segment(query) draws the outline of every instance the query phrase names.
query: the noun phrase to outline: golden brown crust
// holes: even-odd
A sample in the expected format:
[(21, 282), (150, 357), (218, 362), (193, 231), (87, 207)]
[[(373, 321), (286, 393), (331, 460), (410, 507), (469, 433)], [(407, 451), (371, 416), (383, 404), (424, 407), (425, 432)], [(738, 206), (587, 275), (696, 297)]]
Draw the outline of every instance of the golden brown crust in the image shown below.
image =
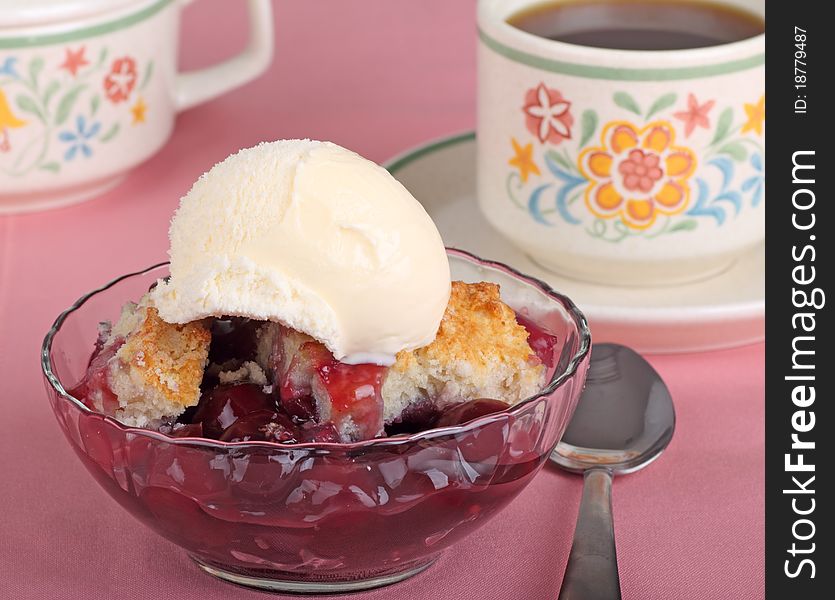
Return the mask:
[(160, 318), (155, 307), (147, 307), (141, 324), (126, 339), (116, 355), (123, 364), (129, 365), (133, 380), (139, 379), (145, 387), (153, 390), (173, 406), (185, 408), (196, 404), (200, 395), (200, 385), (207, 359), (211, 335), (204, 321), (197, 321), (182, 325), (167, 323)]
[(382, 390), (386, 422), (396, 421), (410, 404), (428, 401), (441, 408), (449, 404), (480, 398), (493, 398), (514, 404), (536, 393), (544, 383), (545, 369), (528, 344), (528, 332), (517, 323), (514, 311), (501, 300), (498, 285), (484, 282), (469, 284), (458, 281), (452, 283), (450, 300), (435, 339), (431, 344), (413, 351), (401, 351), (386, 376)]
[(459, 281), (453, 281), (450, 299), (435, 339), (431, 344), (413, 351), (399, 352), (393, 370), (405, 371), (414, 360), (447, 362), (465, 361), (478, 371), (489, 367), (498, 361), (515, 364), (528, 360), (533, 353), (527, 341), (527, 331), (517, 323), (514, 311), (501, 300), (498, 284), (483, 282), (469, 284)]

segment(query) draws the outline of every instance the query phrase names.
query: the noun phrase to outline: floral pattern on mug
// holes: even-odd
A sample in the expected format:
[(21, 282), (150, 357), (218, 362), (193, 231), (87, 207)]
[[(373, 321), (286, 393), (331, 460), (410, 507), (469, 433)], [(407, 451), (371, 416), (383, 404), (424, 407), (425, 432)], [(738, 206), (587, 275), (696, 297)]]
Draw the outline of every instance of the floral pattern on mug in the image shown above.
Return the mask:
[(127, 100), (136, 84), (137, 76), (136, 63), (133, 58), (127, 56), (114, 61), (109, 72), (104, 79), (104, 89), (106, 97), (113, 103), (118, 103)]
[(132, 124), (135, 125), (142, 123), (145, 123), (146, 119), (147, 106), (143, 98), (140, 96), (130, 109), (132, 116)]
[(21, 119), (12, 109), (4, 91), (0, 87), (0, 152), (6, 153), (11, 151), (12, 147), (9, 135), (9, 130), (23, 127), (27, 124), (27, 120)]
[[(589, 236), (615, 244), (629, 237), (644, 236), (648, 238), (696, 229), (704, 218), (721, 225), (742, 211), (747, 197), (750, 207), (757, 207), (764, 195), (763, 161), (764, 147), (758, 139), (764, 131), (765, 98), (719, 109), (714, 99), (700, 99), (690, 92), (682, 104), (674, 91), (662, 94), (644, 108), (626, 90), (613, 93), (612, 103), (629, 117), (607, 122), (601, 127), (597, 110), (589, 107), (581, 112), (576, 146), (557, 149), (549, 145), (573, 140), (570, 132), (575, 120), (569, 111), (573, 107), (559, 91), (542, 83), (525, 91), (525, 128), (535, 137), (533, 142), (511, 138), (514, 155), (507, 161), (512, 170), (505, 181), (509, 199), (541, 225), (554, 226), (556, 220), (584, 228)], [(736, 176), (739, 166), (747, 162), (757, 174), (740, 181)], [(560, 122), (568, 136), (561, 136), (553, 126), (554, 119)], [(687, 139), (684, 145), (676, 145), (676, 139)], [(697, 171), (697, 154), (703, 164)], [(705, 137), (706, 147), (698, 141)], [(599, 145), (591, 141), (597, 137)]]
[[(132, 56), (117, 58), (108, 65), (109, 47), (91, 48), (91, 44), (66, 46), (57, 57), (49, 58), (37, 54), (25, 61), (14, 55), (0, 57), (0, 159), (0, 173), (13, 177), (22, 177), (36, 170), (57, 173), (84, 158), (92, 156), (97, 146), (115, 139), (129, 122), (134, 125), (146, 123), (149, 107), (139, 93), (150, 83), (155, 65), (151, 60), (141, 68)], [(23, 128), (37, 128), (27, 143), (17, 144), (13, 131)], [(103, 99), (112, 102), (112, 108), (103, 110)]]
[(86, 47), (83, 45), (76, 49), (68, 48), (65, 49), (65, 59), (59, 68), (66, 70), (72, 77), (76, 77), (80, 69), (90, 64), (85, 55)]
[(585, 200), (590, 212), (603, 219), (620, 217), (627, 226), (634, 229), (644, 229), (652, 225), (659, 214), (675, 215), (683, 211), (689, 202), (690, 188), (688, 181), (696, 167), (695, 153), (689, 148), (675, 146), (675, 131), (669, 122), (657, 121), (640, 128), (629, 122), (613, 122), (606, 125), (601, 134), (602, 146), (583, 149), (578, 158), (578, 169), (590, 183), (585, 189)]
[(689, 138), (697, 127), (709, 129), (710, 127), (709, 113), (715, 104), (715, 100), (710, 100), (703, 103), (699, 103), (694, 94), (690, 93), (688, 97), (686, 110), (674, 112), (673, 115), (676, 119), (683, 121), (685, 128), (685, 137)]
[(62, 131), (59, 135), (59, 139), (63, 142), (68, 143), (69, 146), (64, 156), (65, 161), (72, 161), (79, 151), (83, 156), (88, 157), (92, 156), (92, 150), (88, 142), (94, 138), (98, 133), (101, 127), (100, 122), (93, 122), (88, 125), (84, 116), (80, 115), (76, 118), (74, 130)]
[(540, 83), (537, 87), (529, 89), (525, 96), (525, 103), (523, 107), (527, 128), (543, 144), (547, 142), (558, 144), (564, 140), (571, 139), (571, 127), (574, 121), (570, 111), (571, 103), (567, 101), (559, 90), (546, 87), (544, 83)]
[(744, 104), (744, 109), (748, 117), (747, 121), (742, 127), (741, 132), (745, 133), (749, 131), (754, 131), (761, 136), (763, 132), (763, 125), (765, 117), (765, 98), (763, 94), (755, 104)]
[(508, 161), (509, 165), (517, 168), (523, 183), (527, 182), (530, 175), (542, 175), (539, 167), (533, 159), (533, 143), (522, 145), (514, 138), (511, 139), (514, 155)]

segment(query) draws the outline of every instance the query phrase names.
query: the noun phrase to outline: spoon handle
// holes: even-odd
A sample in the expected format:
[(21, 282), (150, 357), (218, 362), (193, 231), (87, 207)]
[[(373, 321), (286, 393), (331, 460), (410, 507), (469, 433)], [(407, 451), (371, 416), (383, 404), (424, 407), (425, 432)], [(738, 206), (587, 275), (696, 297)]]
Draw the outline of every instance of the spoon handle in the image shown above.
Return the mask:
[(558, 600), (620, 600), (621, 596), (620, 590), (614, 534), (611, 498), (612, 475), (606, 468), (593, 468), (585, 471), (583, 492), (579, 513), (567, 566)]

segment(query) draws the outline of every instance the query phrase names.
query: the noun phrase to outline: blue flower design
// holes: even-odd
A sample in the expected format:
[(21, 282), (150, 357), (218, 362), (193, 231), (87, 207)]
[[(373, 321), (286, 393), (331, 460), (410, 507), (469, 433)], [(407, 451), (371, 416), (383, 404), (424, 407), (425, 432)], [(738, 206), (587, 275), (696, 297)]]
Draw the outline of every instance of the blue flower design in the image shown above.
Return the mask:
[(17, 62), (17, 57), (11, 56), (5, 59), (0, 65), (0, 75), (7, 75), (13, 78), (19, 78), (14, 68), (15, 63)]
[(758, 152), (751, 156), (750, 162), (752, 166), (758, 173), (747, 179), (743, 182), (741, 187), (742, 191), (747, 192), (753, 190), (751, 198), (751, 204), (754, 208), (761, 202), (764, 190), (764, 181), (762, 157)]
[[(556, 210), (565, 221), (576, 226), (582, 222), (569, 212), (569, 195), (580, 185), (588, 181), (584, 178), (578, 177), (559, 165), (553, 153), (546, 153), (545, 162), (547, 167), (560, 182), (557, 187), (552, 208), (548, 206), (548, 213)], [(543, 198), (544, 193), (554, 186), (550, 182), (537, 187), (531, 192), (527, 204), (528, 211), (535, 221), (552, 227), (554, 224), (547, 219), (544, 213), (542, 203), (551, 197)]]
[[(555, 198), (555, 206), (559, 213), (566, 222), (576, 225), (582, 222), (576, 217), (569, 212), (568, 203), (569, 194), (576, 189), (579, 185), (587, 183), (587, 179), (571, 174), (557, 164), (550, 154), (546, 154), (545, 157), (546, 166), (562, 183), (558, 192)], [(529, 210), (536, 220), (545, 224), (550, 224), (542, 216), (539, 209), (539, 196), (543, 190), (539, 189), (534, 191), (529, 202)]]
[(719, 170), (722, 176), (722, 184), (718, 194), (710, 198), (711, 193), (707, 182), (701, 178), (695, 178), (697, 190), (696, 203), (687, 211), (687, 215), (711, 217), (715, 219), (718, 225), (722, 225), (726, 217), (726, 211), (723, 204), (730, 204), (734, 209), (734, 214), (739, 214), (742, 206), (742, 197), (739, 191), (728, 189), (734, 175), (734, 163), (726, 157), (717, 157), (707, 162), (707, 165), (714, 167)]
[(63, 156), (66, 161), (72, 161), (79, 151), (86, 157), (92, 156), (92, 150), (87, 142), (95, 137), (99, 132), (101, 125), (98, 121), (90, 123), (88, 128), (86, 120), (83, 115), (79, 115), (76, 120), (76, 131), (67, 130), (60, 133), (58, 137), (61, 141), (71, 144)]

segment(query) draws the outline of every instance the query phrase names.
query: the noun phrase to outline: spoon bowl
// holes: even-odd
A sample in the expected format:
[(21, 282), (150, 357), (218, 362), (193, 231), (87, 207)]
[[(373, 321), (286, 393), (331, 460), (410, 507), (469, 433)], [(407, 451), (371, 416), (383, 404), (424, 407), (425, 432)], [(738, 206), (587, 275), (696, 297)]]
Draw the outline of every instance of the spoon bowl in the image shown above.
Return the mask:
[(565, 469), (575, 473), (582, 473), (592, 467), (605, 467), (616, 474), (629, 474), (653, 462), (669, 444), (675, 430), (675, 412), (668, 389), (657, 373), (645, 359), (629, 348), (615, 344), (595, 344), (593, 349), (584, 392), (565, 433), (551, 456), (552, 460)]

